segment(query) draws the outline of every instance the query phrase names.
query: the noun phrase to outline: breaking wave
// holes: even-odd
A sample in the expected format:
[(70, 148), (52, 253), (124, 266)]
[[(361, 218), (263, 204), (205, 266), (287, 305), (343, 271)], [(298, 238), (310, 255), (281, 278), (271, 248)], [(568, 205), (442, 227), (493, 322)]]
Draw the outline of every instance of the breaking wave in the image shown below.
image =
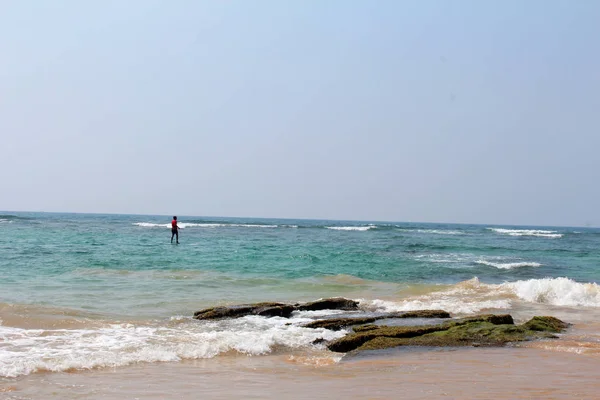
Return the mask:
[(558, 306), (569, 306), (600, 307), (600, 286), (595, 283), (580, 283), (564, 277), (558, 278), (530, 279), (529, 280), (506, 283), (499, 285), (499, 289), (506, 289), (512, 292), (521, 299), (529, 302), (553, 305)]
[(549, 278), (524, 280), (499, 284), (482, 284), (477, 277), (446, 287), (440, 286), (440, 290), (395, 301), (377, 299), (373, 300), (361, 300), (361, 306), (376, 311), (386, 312), (409, 311), (427, 309), (442, 309), (454, 314), (472, 314), (484, 311), (510, 309), (515, 301), (556, 306), (579, 307), (600, 307), (600, 286), (595, 283), (579, 283), (567, 278)]
[(94, 329), (25, 329), (0, 326), (0, 337), (4, 339), (0, 344), (0, 377), (15, 377), (43, 371), (67, 371), (73, 369), (86, 369), (123, 366), (143, 362), (169, 362), (191, 359), (211, 358), (230, 351), (251, 355), (261, 355), (270, 353), (282, 347), (293, 349), (316, 347), (311, 343), (317, 339), (333, 340), (343, 336), (345, 331), (336, 332), (324, 329), (304, 328), (298, 325), (312, 320), (308, 318), (298, 317), (289, 319), (276, 317), (272, 318), (249, 316), (237, 319), (213, 322), (197, 321), (187, 317), (175, 317), (166, 323), (142, 325), (122, 323)]

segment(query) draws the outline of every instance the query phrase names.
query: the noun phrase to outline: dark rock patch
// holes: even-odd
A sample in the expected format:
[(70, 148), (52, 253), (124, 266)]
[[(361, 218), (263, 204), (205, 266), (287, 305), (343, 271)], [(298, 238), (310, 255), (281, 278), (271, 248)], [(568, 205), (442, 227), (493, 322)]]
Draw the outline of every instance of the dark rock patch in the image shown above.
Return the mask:
[(301, 311), (307, 311), (330, 310), (346, 310), (346, 311), (358, 309), (358, 302), (349, 299), (339, 298), (331, 298), (319, 300), (303, 304), (297, 306), (297, 309)]
[(305, 311), (328, 310), (341, 310), (352, 311), (358, 309), (358, 302), (349, 299), (341, 298), (329, 298), (307, 303), (294, 305), (290, 304), (271, 302), (226, 306), (214, 307), (201, 310), (194, 313), (194, 319), (207, 320), (227, 318), (237, 318), (249, 315), (259, 315), (268, 317), (272, 317), (276, 316), (288, 318), (292, 312), (298, 310)]
[(281, 303), (271, 303), (268, 302), (245, 305), (240, 305), (216, 307), (201, 310), (194, 313), (194, 319), (207, 320), (227, 318), (237, 318), (249, 315), (278, 316), (288, 317), (294, 311), (294, 307), (290, 305)]
[(377, 318), (373, 317), (368, 318), (341, 318), (318, 320), (305, 324), (304, 327), (311, 328), (323, 328), (336, 331), (348, 326), (356, 325), (360, 325), (370, 323), (376, 321)]
[(291, 305), (283, 304), (284, 305), (271, 306), (267, 306), (256, 309), (254, 313), (261, 316), (272, 317), (277, 316), (282, 317), (289, 318), (291, 314), (295, 309), (295, 307)]

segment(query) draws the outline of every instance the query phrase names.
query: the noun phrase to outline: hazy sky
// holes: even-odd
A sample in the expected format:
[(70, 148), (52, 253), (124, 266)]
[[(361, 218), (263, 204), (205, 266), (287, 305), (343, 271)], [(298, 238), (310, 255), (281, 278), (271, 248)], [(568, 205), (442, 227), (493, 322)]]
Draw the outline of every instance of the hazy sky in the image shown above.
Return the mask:
[(564, 225), (600, 225), (600, 4), (597, 0), (559, 1), (399, 1), (310, 0), (306, 1), (119, 1), (0, 0), (0, 210), (15, 210), (169, 214), (213, 216), (286, 217), (404, 221)]

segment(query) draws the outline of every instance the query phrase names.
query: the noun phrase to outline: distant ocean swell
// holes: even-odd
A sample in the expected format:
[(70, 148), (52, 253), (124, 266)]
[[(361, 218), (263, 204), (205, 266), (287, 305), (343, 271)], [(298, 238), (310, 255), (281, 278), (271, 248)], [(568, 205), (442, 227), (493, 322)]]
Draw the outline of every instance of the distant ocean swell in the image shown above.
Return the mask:
[[(425, 229), (416, 227), (412, 228), (397, 224), (383, 223), (336, 225), (321, 225), (314, 223), (309, 225), (280, 223), (239, 223), (226, 221), (192, 220), (186, 221), (180, 221), (178, 225), (181, 229), (192, 228), (227, 228), (231, 227), (240, 228), (284, 228), (325, 229), (350, 232), (385, 231), (389, 230), (409, 234), (437, 235), (460, 236), (478, 234), (472, 228), (465, 230), (454, 228)], [(566, 234), (579, 234), (583, 232), (571, 230), (525, 229), (490, 227), (484, 229), (495, 234), (517, 237), (524, 237), (554, 239), (560, 239)], [(35, 217), (27, 217), (10, 214), (0, 214), (0, 223), (25, 222), (35, 221)], [(161, 223), (153, 221), (132, 222), (133, 226), (144, 228), (170, 228), (170, 222)]]

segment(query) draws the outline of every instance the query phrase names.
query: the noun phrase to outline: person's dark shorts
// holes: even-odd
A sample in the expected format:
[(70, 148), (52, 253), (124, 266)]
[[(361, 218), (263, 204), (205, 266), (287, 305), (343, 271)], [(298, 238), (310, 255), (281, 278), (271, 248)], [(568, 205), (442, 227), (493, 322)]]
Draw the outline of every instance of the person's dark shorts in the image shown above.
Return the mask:
[(178, 230), (176, 229), (172, 229), (172, 234), (178, 234)]

